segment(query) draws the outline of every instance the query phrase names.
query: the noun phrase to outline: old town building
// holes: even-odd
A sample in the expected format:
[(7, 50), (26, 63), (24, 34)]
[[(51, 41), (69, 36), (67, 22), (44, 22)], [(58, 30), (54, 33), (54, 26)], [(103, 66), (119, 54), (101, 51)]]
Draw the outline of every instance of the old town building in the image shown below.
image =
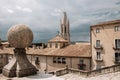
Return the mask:
[[(70, 41), (69, 23), (69, 21), (67, 18), (67, 16), (66, 12), (63, 12), (63, 17), (61, 23), (60, 30), (60, 34), (57, 35), (53, 38), (48, 41), (47, 46), (46, 48), (43, 48), (43, 44), (33, 44), (33, 47), (31, 48), (26, 48), (27, 54), (27, 56), (31, 63), (32, 63), (39, 69), (43, 71), (52, 71), (57, 70), (61, 68), (65, 68), (67, 66), (70, 68), (81, 70), (85, 70), (87, 71), (91, 69), (91, 62), (90, 43), (79, 43), (71, 44)], [(8, 62), (13, 56), (13, 48), (3, 48), (5, 49), (1, 50), (0, 51), (1, 54), (6, 53), (8, 54)]]
[(91, 33), (90, 39), (91, 37), (91, 46), (92, 52), (91, 50), (92, 56), (92, 67), (93, 69), (97, 69), (108, 66), (114, 65), (120, 63), (120, 20), (113, 20), (115, 21), (111, 21), (100, 23), (101, 24), (92, 25), (90, 31), (91, 29), (90, 33)]

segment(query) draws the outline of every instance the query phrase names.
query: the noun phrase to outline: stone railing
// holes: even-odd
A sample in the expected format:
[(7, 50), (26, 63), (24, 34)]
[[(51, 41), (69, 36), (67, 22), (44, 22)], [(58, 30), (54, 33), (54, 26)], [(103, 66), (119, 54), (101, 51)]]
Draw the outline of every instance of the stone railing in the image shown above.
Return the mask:
[(60, 76), (68, 73), (81, 74), (79, 75), (87, 77), (90, 76), (95, 76), (104, 74), (109, 73), (120, 71), (120, 63), (119, 65), (115, 65), (107, 67), (102, 68), (97, 70), (85, 71), (71, 68), (65, 68), (51, 72), (48, 72), (54, 74), (57, 76)]
[(71, 68), (67, 69), (70, 71), (68, 71), (69, 73), (80, 74), (82, 76), (86, 76), (88, 71), (80, 70)]
[(50, 74), (57, 75), (55, 76), (60, 76), (68, 73), (69, 69), (68, 71), (68, 68), (63, 68), (55, 71), (47, 72)]
[(68, 73), (68, 69), (67, 68), (63, 68), (65, 69), (58, 70), (55, 72), (56, 76), (58, 76), (63, 75)]
[(115, 65), (107, 67), (102, 68), (97, 70), (92, 70), (87, 72), (86, 76), (94, 76), (103, 74), (115, 72), (120, 71), (120, 63), (119, 65)]

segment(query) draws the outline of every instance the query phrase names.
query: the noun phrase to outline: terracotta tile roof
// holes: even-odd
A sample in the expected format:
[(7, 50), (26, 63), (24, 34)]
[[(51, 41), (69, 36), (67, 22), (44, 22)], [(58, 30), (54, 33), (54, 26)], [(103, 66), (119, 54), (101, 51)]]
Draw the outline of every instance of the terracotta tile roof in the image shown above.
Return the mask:
[(85, 44), (76, 44), (72, 45), (72, 44), (64, 48), (60, 49), (47, 48), (45, 49), (40, 50), (40, 49), (33, 50), (33, 53), (30, 49), (28, 53), (31, 54), (43, 55), (48, 56), (59, 56), (72, 57), (91, 57), (90, 48), (90, 44), (85, 45), (87, 44), (83, 45)]
[[(66, 47), (61, 49), (53, 48), (38, 49), (35, 49), (31, 48), (28, 50), (26, 50), (26, 53), (29, 54), (33, 55), (48, 56), (57, 56), (72, 57), (91, 57), (90, 46), (90, 44), (72, 44)], [(3, 50), (0, 49), (0, 55), (2, 53), (6, 53), (13, 54), (13, 48), (6, 48)]]
[(116, 24), (120, 24), (120, 20), (112, 20), (114, 21), (109, 21), (96, 24), (97, 25), (93, 25), (90, 27), (100, 26), (107, 25)]
[(15, 48), (2, 48), (4, 49), (0, 49), (0, 54), (6, 53), (11, 54), (13, 54), (13, 49)]
[(58, 35), (56, 36), (47, 42), (68, 42), (68, 40), (65, 40), (62, 36)]

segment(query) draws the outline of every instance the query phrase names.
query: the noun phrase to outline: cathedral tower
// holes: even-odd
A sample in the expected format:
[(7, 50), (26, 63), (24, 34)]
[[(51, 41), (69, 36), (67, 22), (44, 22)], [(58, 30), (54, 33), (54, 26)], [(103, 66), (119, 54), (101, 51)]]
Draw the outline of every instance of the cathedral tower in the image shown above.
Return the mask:
[(60, 33), (61, 31), (61, 35), (66, 41), (67, 39), (70, 43), (70, 38), (69, 25), (69, 19), (68, 21), (66, 12), (63, 12), (63, 16), (61, 22), (60, 23), (61, 29)]

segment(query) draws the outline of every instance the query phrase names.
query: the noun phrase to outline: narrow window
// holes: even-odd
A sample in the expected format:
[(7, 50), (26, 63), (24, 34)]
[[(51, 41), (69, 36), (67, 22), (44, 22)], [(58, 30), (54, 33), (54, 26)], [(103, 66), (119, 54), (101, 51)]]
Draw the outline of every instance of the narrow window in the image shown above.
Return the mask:
[(39, 57), (36, 57), (35, 62), (36, 65), (40, 65), (39, 64), (40, 60), (39, 62)]
[(96, 40), (96, 46), (97, 48), (100, 47), (100, 40)]
[(78, 69), (83, 70), (85, 70), (86, 65), (84, 64), (84, 60), (79, 60)]
[(57, 62), (57, 58), (55, 57), (53, 57), (53, 63), (56, 63)]
[(115, 60), (116, 62), (120, 62), (120, 53), (115, 53)]
[(66, 64), (66, 59), (64, 58), (62, 58), (62, 63), (65, 64)]
[(96, 33), (100, 33), (100, 28), (96, 28)]
[(101, 53), (99, 52), (97, 52), (97, 60), (101, 60), (102, 58), (101, 57)]
[(57, 59), (58, 63), (61, 63), (61, 58), (59, 56)]
[(115, 39), (115, 46), (116, 48), (120, 48), (120, 39)]
[(83, 60), (79, 60), (80, 65), (81, 64), (84, 64), (84, 61)]
[(65, 27), (65, 34), (66, 32), (66, 25)]
[(63, 33), (63, 27), (61, 27), (61, 33)]

